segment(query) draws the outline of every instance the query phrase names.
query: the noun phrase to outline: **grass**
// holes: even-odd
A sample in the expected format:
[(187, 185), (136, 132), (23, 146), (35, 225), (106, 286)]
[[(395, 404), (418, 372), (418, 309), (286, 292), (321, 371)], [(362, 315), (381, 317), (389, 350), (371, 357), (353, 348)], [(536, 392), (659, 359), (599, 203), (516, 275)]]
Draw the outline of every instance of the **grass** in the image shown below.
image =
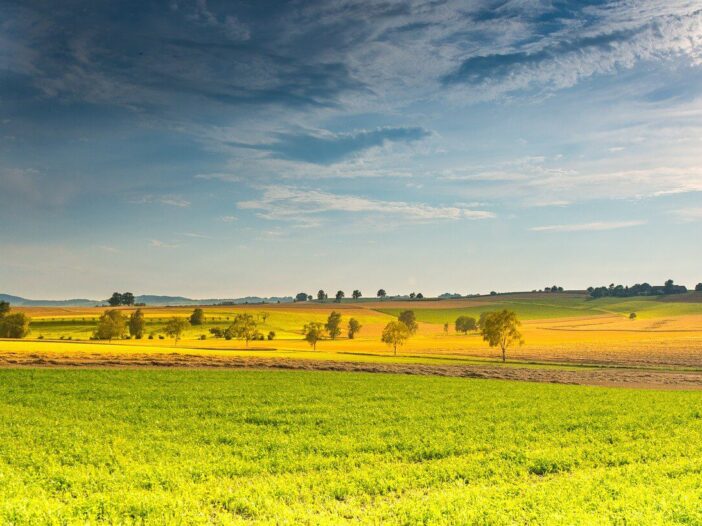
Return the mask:
[(162, 524), (243, 524), (252, 522), (302, 524), (378, 523), (413, 524), (699, 524), (702, 520), (702, 416), (697, 393), (640, 391), (427, 377), (308, 372), (81, 370), (0, 370), (0, 524), (135, 523)]

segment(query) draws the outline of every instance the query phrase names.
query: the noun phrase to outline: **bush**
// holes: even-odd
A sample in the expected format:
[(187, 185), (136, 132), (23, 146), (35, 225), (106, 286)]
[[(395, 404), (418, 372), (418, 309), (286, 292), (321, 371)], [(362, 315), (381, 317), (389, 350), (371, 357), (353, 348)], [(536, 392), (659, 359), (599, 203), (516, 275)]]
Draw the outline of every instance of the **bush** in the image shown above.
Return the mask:
[(165, 339), (165, 336), (161, 335), (158, 336), (159, 340), (161, 340)]
[(629, 319), (633, 320), (636, 319), (637, 315), (635, 312), (631, 312), (629, 316)]
[(154, 335), (153, 334), (149, 334), (148, 338), (149, 340), (153, 340), (154, 339)]
[(277, 334), (273, 331), (270, 331), (267, 336), (267, 339), (270, 341), (274, 339), (276, 335)]
[(206, 338), (207, 338), (205, 334), (201, 334), (203, 335), (200, 335), (199, 339), (202, 340), (206, 340)]

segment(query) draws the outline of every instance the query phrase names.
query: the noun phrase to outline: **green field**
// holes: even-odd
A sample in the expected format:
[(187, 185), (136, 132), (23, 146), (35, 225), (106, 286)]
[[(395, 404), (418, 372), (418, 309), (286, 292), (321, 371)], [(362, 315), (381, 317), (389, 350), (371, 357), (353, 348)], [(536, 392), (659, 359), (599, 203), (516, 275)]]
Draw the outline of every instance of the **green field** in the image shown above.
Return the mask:
[(83, 371), (22, 369), (0, 371), (0, 524), (87, 523), (221, 524), (253, 522), (303, 524), (362, 522), (413, 524), (663, 524), (701, 524), (702, 518), (702, 407), (700, 393), (627, 390), (429, 377), (313, 372), (102, 370)]

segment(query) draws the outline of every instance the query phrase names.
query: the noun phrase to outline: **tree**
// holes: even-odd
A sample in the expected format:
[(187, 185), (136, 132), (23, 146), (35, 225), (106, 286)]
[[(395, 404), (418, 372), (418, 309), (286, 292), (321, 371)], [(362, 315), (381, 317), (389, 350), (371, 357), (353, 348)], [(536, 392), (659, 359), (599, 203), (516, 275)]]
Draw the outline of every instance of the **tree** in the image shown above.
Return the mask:
[(233, 322), (228, 329), (233, 338), (245, 340), (247, 348), (248, 347), (249, 341), (253, 339), (257, 336), (257, 324), (254, 318), (251, 314), (244, 313), (235, 315)]
[(362, 325), (354, 318), (350, 318), (348, 324), (348, 338), (350, 339), (354, 339), (356, 334), (359, 332), (362, 327)]
[(447, 322), (445, 322), (443, 326), (443, 330), (446, 335), (449, 331), (449, 323)]
[(195, 308), (189, 319), (191, 325), (195, 326), (196, 325), (202, 325), (205, 321), (205, 317), (204, 312), (202, 308)]
[(268, 336), (267, 334), (267, 339), (270, 341), (274, 339), (276, 335), (277, 334), (273, 331), (269, 331)]
[(506, 350), (513, 344), (523, 345), (524, 341), (518, 327), (521, 325), (515, 312), (507, 310), (488, 312), (481, 316), (480, 328), (483, 339), (488, 343), (490, 347), (500, 347), (502, 355), (502, 361), (506, 362)]
[(324, 301), (327, 297), (327, 295), (324, 290), (320, 289), (317, 294), (317, 299), (320, 301)]
[(0, 303), (0, 318), (10, 312), (10, 305), (8, 302), (2, 301)]
[(175, 344), (177, 346), (178, 341), (181, 337), (183, 332), (185, 331), (189, 324), (189, 322), (185, 318), (173, 317), (165, 324), (164, 331), (167, 336), (174, 338)]
[(130, 306), (134, 305), (135, 302), (135, 298), (132, 292), (126, 292), (124, 293), (123, 293), (121, 298), (122, 300), (121, 304), (123, 305)]
[(416, 298), (417, 299), (419, 300), (424, 299), (424, 295), (421, 293), (417, 293)]
[(343, 298), (345, 297), (345, 293), (342, 291), (340, 290), (336, 292), (335, 299), (338, 304), (339, 303), (340, 303)]
[(634, 320), (636, 319), (637, 315), (635, 312), (631, 312), (629, 316), (629, 319)]
[(123, 298), (122, 300), (122, 296), (123, 295), (118, 292), (114, 292), (111, 297), (107, 300), (109, 305), (113, 307), (119, 306), (122, 304)]
[(340, 326), (342, 317), (340, 312), (332, 311), (329, 315), (326, 323), (324, 327), (330, 338), (334, 340), (341, 334), (341, 330)]
[(23, 338), (29, 334), (29, 330), (30, 318), (25, 314), (20, 312), (18, 313), (11, 313), (0, 316), (0, 337), (5, 338)]
[(110, 340), (121, 337), (124, 335), (126, 328), (126, 320), (120, 311), (112, 309), (104, 312), (100, 317), (95, 331), (94, 332), (94, 338), (101, 340)]
[(352, 296), (354, 300), (357, 300), (362, 297), (362, 294), (360, 290), (357, 289), (353, 291)]
[(459, 316), (455, 322), (455, 328), (456, 332), (460, 332), (465, 334), (469, 331), (477, 330), (478, 327), (475, 318), (467, 316)]
[(415, 292), (411, 292), (409, 295), (409, 297), (411, 300), (415, 299), (416, 295), (416, 293)]
[(384, 289), (379, 289), (377, 293), (377, 297), (382, 300), (383, 299), (388, 295)]
[(387, 324), (382, 333), (381, 341), (386, 344), (393, 347), (394, 355), (397, 355), (397, 350), (398, 346), (402, 346), (411, 335), (410, 331), (404, 323), (400, 321), (392, 321)]
[(695, 291), (700, 292), (702, 292), (702, 282), (700, 283), (698, 283), (695, 287)]
[(674, 288), (674, 282), (672, 279), (668, 279), (664, 284), (664, 292), (665, 294), (669, 294), (673, 292)]
[(324, 334), (324, 329), (322, 324), (318, 322), (310, 322), (304, 326), (303, 330), (304, 338), (313, 348), (315, 351), (317, 342), (323, 338)]
[(308, 296), (307, 293), (301, 292), (296, 295), (295, 300), (299, 302), (299, 301), (303, 301), (303, 302), (308, 300)]
[(418, 327), (415, 314), (412, 310), (407, 310), (400, 313), (397, 320), (404, 324), (409, 329), (410, 335), (414, 335), (416, 332)]
[(145, 326), (145, 318), (143, 313), (141, 309), (138, 309), (131, 314), (128, 322), (129, 334), (137, 339), (142, 339)]

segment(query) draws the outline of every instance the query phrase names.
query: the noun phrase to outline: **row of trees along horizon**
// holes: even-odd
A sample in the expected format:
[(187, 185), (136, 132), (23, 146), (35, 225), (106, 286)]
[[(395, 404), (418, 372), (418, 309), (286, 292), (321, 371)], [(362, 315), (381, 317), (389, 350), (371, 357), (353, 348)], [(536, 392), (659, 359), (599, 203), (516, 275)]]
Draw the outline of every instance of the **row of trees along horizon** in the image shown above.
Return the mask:
[[(612, 283), (608, 286), (589, 287), (585, 290), (591, 297), (596, 298), (612, 296), (617, 297), (644, 296), (686, 293), (688, 289), (683, 285), (675, 285), (673, 279), (668, 279), (663, 286), (653, 286), (645, 282), (641, 284), (636, 284), (631, 287)], [(115, 292), (106, 301), (111, 307), (126, 306), (145, 306), (145, 303), (136, 303), (136, 296), (130, 292)], [(421, 300), (426, 298), (422, 293), (411, 292), (407, 295), (389, 296), (385, 289), (379, 289), (375, 296), (381, 300), (390, 297), (407, 297), (411, 300)], [(305, 292), (296, 293), (294, 302), (314, 301), (315, 297)], [(532, 292), (564, 292), (564, 287), (556, 285), (544, 287), (540, 290), (532, 290)], [(329, 299), (328, 293), (321, 289), (316, 293), (316, 301), (324, 302)], [(334, 296), (334, 301), (340, 302), (347, 296), (343, 290), (338, 290)], [(364, 296), (359, 289), (354, 289), (351, 295), (351, 299), (358, 300)], [(460, 294), (443, 293), (439, 298), (461, 298)], [(698, 283), (694, 291), (702, 291), (702, 283)], [(497, 295), (497, 291), (491, 291), (489, 295)]]
[[(454, 323), (456, 332), (466, 334), (473, 331), (479, 331), (485, 341), (492, 347), (500, 347), (502, 354), (502, 360), (506, 361), (506, 349), (513, 344), (523, 344), (522, 336), (518, 329), (520, 323), (514, 311), (503, 310), (482, 313), (478, 320), (468, 316), (459, 316)], [(111, 340), (124, 337), (143, 339), (146, 329), (146, 320), (142, 310), (138, 308), (127, 317), (118, 309), (107, 310), (99, 318), (91, 339), (98, 340)], [(258, 327), (260, 320), (265, 324), (269, 313), (263, 312), (256, 317), (248, 313), (235, 314), (232, 324), (225, 328), (213, 327), (208, 330), (216, 338), (245, 340), (247, 349), (251, 340), (273, 340), (277, 334), (270, 330), (265, 337)], [(418, 325), (414, 311), (406, 310), (399, 314), (396, 321), (389, 322), (382, 331), (381, 341), (392, 347), (396, 356), (398, 347), (402, 347), (408, 339), (418, 331)], [(332, 310), (325, 323), (311, 321), (302, 327), (303, 338), (316, 350), (317, 343), (324, 339), (336, 340), (342, 333), (342, 314)], [(0, 301), (0, 338), (23, 338), (29, 334), (29, 318), (23, 313), (12, 313), (9, 303)], [(203, 309), (196, 307), (188, 318), (174, 316), (168, 320), (163, 328), (165, 334), (173, 339), (176, 346), (187, 327), (204, 325), (207, 321)], [(362, 328), (360, 322), (353, 317), (347, 321), (347, 337), (353, 340)], [(444, 332), (448, 333), (449, 323), (444, 323)], [(148, 337), (152, 340), (156, 334), (152, 332)], [(202, 334), (199, 339), (207, 339)]]

